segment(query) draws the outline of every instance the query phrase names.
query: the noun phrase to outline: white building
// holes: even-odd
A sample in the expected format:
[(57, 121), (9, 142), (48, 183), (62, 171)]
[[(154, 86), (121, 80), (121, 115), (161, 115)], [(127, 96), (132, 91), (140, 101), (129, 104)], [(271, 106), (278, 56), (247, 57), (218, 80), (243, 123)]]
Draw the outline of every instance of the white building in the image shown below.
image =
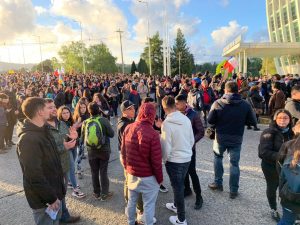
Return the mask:
[[(271, 42), (280, 43), (291, 43), (300, 42), (300, 0), (266, 0), (266, 5), (267, 17), (269, 36)], [(282, 55), (279, 57), (274, 58), (276, 67), (279, 74), (285, 74), (290, 73), (294, 74), (296, 73), (300, 73), (300, 50), (298, 55)]]

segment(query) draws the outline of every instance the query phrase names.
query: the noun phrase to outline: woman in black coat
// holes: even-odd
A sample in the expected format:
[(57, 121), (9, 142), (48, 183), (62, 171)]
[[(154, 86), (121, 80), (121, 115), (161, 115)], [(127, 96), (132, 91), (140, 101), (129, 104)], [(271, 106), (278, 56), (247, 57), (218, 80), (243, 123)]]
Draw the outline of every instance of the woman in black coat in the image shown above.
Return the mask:
[[(254, 111), (256, 115), (256, 116), (258, 122), (259, 115), (263, 113), (263, 104), (264, 98), (260, 95), (259, 91), (259, 87), (257, 85), (253, 85), (255, 86), (251, 87), (250, 92), (248, 98), (248, 100)], [(260, 129), (254, 126), (254, 130), (257, 131)], [(251, 126), (248, 126), (247, 129), (251, 129)]]
[(263, 131), (258, 148), (259, 153), (259, 157), (262, 159), (261, 166), (263, 172), (267, 183), (267, 188), (266, 192), (270, 208), (271, 208), (271, 214), (272, 218), (278, 222), (280, 219), (277, 209), (276, 193), (279, 183), (279, 177), (276, 168), (276, 162), (278, 155), (278, 153), (283, 143), (287, 142), (293, 138), (292, 123), (292, 118), (290, 113), (287, 110), (281, 109), (274, 114), (273, 120), (270, 125), (270, 127)]

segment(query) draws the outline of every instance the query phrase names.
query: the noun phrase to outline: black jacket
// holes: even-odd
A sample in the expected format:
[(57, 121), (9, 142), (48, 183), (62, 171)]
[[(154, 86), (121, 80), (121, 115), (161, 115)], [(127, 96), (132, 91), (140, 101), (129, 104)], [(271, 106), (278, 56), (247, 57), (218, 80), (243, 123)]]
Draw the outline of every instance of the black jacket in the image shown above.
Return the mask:
[(23, 184), (26, 197), (29, 204), (32, 209), (38, 209), (47, 207), (46, 204), (52, 204), (58, 199), (62, 200), (64, 198), (66, 191), (64, 187), (63, 172), (61, 165), (60, 157), (53, 137), (45, 127), (38, 127), (30, 122), (29, 120), (24, 120), (24, 123), (19, 123), (17, 133), (18, 133), (19, 141), (17, 147), (17, 153), (23, 174)]
[(134, 120), (129, 119), (125, 117), (121, 117), (118, 121), (117, 127), (118, 139), (118, 146), (119, 152), (121, 146), (123, 133), (125, 129), (127, 126), (128, 125), (134, 122)]
[(289, 111), (291, 114), (292, 115), (294, 124), (300, 119), (300, 101), (294, 100), (290, 98), (288, 98), (285, 104), (285, 109)]
[(249, 97), (251, 102), (250, 103), (253, 108), (262, 109), (262, 107), (263, 97), (261, 96), (260, 95), (258, 91), (252, 91), (251, 93), (250, 91)]
[(192, 109), (193, 108), (188, 107), (185, 114), (190, 120), (192, 125), (193, 132), (195, 141), (195, 143), (193, 147), (193, 151), (195, 150), (195, 146), (198, 141), (203, 138), (204, 134), (204, 130), (202, 122), (200, 117), (198, 113)]
[(242, 143), (245, 125), (256, 126), (257, 122), (254, 112), (249, 103), (242, 99), (240, 94), (225, 94), (222, 98), (214, 102), (212, 106), (207, 119), (209, 123), (215, 126), (216, 130), (216, 139), (218, 144), (226, 146), (234, 146), (241, 145)]
[(58, 108), (63, 105), (65, 104), (65, 95), (64, 93), (60, 91), (61, 92), (58, 92), (54, 99), (54, 101), (56, 108)]
[(278, 155), (278, 153), (283, 143), (292, 139), (293, 135), (291, 129), (286, 133), (282, 133), (278, 127), (273, 123), (272, 123), (269, 128), (263, 131), (260, 138), (260, 142), (258, 148), (258, 152), (259, 158), (260, 158), (265, 162), (271, 164), (275, 166)]

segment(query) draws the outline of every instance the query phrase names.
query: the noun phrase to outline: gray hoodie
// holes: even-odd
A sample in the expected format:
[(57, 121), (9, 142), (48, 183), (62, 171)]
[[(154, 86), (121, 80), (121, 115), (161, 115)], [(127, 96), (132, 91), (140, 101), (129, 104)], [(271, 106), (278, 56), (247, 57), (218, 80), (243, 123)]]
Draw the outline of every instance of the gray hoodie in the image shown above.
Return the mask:
[(300, 119), (300, 101), (294, 100), (292, 98), (288, 98), (285, 105), (285, 109), (289, 111), (291, 114), (295, 123), (296, 122)]

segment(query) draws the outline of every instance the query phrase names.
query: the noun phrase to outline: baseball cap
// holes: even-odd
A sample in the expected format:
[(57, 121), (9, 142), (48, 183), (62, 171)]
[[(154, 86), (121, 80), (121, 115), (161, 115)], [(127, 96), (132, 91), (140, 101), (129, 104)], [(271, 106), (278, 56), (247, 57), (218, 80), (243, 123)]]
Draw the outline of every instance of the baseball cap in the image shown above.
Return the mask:
[(126, 100), (121, 104), (120, 108), (121, 112), (125, 111), (125, 110), (130, 108), (130, 107), (134, 106), (134, 104), (128, 100)]

